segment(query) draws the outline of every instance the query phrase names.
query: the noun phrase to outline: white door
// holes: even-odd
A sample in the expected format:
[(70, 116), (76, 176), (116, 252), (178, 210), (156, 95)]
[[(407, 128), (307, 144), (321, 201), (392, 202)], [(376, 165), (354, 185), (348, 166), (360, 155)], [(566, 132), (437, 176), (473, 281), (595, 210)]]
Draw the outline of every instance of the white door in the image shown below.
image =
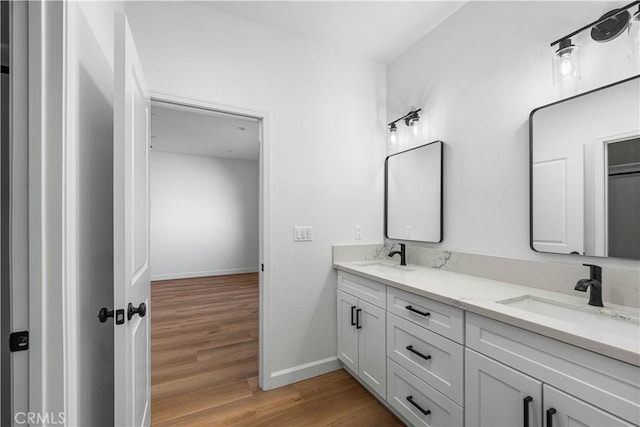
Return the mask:
[(510, 427), (519, 426), (540, 427), (542, 423), (540, 417), (542, 405), (542, 386), (541, 382), (466, 348), (465, 355), (465, 426), (470, 427), (478, 426), (489, 427)]
[(337, 320), (338, 326), (338, 355), (340, 360), (355, 373), (358, 373), (358, 330), (356, 324), (356, 311), (358, 307), (358, 299), (351, 295), (345, 293), (341, 291), (337, 291), (338, 305), (338, 316)]
[(115, 373), (114, 390), (115, 426), (150, 426), (150, 318), (149, 313), (150, 287), (149, 268), (148, 159), (149, 97), (145, 86), (141, 67), (126, 17), (118, 14), (115, 21), (114, 154), (113, 186), (114, 208), (114, 302), (116, 311), (114, 333), (114, 369)]
[(584, 157), (582, 145), (573, 147), (562, 147), (544, 152), (535, 152), (533, 160), (532, 194), (533, 210), (533, 246), (537, 251), (568, 254), (573, 252), (584, 254)]
[(544, 385), (544, 405), (545, 427), (575, 427), (579, 426), (588, 427), (599, 427), (603, 426), (612, 427), (632, 427), (632, 425), (587, 403), (547, 385)]
[(360, 327), (359, 332), (359, 350), (358, 359), (359, 377), (383, 398), (386, 398), (386, 314), (385, 310), (359, 299), (359, 310), (357, 318), (357, 327)]

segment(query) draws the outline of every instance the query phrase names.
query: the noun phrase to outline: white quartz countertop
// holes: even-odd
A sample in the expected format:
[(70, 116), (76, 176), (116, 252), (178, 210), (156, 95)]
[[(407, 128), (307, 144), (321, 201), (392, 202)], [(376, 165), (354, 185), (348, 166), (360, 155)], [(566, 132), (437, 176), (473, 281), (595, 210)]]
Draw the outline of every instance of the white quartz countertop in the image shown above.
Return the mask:
[[(638, 321), (640, 314), (638, 309), (605, 303), (605, 309), (599, 309), (588, 305), (588, 292), (576, 297), (559, 293), (415, 265), (409, 265), (404, 268), (384, 268), (386, 266), (398, 267), (396, 262), (379, 261), (334, 262), (334, 268), (363, 277), (447, 304), (573, 345), (640, 367), (640, 325)], [(597, 328), (574, 321), (563, 320), (498, 302), (524, 297), (529, 296), (568, 305), (588, 313), (602, 313), (604, 322), (607, 317), (631, 323), (632, 327), (626, 329), (605, 327)], [(377, 264), (383, 267), (379, 269), (366, 264)]]

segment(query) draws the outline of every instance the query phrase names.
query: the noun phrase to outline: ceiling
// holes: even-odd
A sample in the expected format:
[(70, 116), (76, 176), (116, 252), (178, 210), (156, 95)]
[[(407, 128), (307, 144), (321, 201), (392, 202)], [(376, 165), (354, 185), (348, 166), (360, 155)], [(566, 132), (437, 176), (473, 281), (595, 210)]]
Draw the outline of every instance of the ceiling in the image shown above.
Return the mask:
[(151, 150), (203, 156), (250, 160), (257, 160), (259, 156), (259, 121), (255, 119), (232, 115), (206, 110), (156, 102), (152, 102), (151, 109)]
[(389, 63), (427, 34), (466, 3), (465, 1), (197, 1), (203, 5), (266, 26), (343, 50), (361, 55), (380, 62)]

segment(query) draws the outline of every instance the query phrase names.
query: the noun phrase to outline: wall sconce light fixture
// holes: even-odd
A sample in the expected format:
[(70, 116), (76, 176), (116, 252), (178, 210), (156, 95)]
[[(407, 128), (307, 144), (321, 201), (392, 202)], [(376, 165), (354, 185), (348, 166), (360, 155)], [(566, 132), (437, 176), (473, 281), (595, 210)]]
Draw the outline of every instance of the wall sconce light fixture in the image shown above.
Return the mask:
[(628, 28), (630, 46), (630, 56), (639, 49), (638, 44), (638, 27), (640, 27), (640, 10), (632, 16), (627, 9), (640, 4), (640, 0), (636, 0), (623, 7), (609, 11), (598, 19), (563, 37), (551, 43), (551, 47), (559, 45), (553, 56), (553, 67), (554, 85), (561, 85), (581, 78), (579, 51), (579, 47), (571, 43), (571, 38), (585, 30), (591, 28), (591, 37), (594, 41), (602, 43), (610, 41), (616, 38)]
[(417, 134), (418, 124), (420, 117), (419, 113), (422, 109), (416, 109), (397, 119), (393, 121), (388, 124), (389, 128), (390, 136), (390, 143), (393, 144), (396, 142), (397, 134), (397, 127), (396, 123), (404, 119), (406, 125), (412, 129), (414, 133), (414, 135)]
[(390, 137), (390, 142), (393, 146), (397, 141), (397, 127), (395, 123), (395, 122), (389, 124), (390, 128), (389, 127)]

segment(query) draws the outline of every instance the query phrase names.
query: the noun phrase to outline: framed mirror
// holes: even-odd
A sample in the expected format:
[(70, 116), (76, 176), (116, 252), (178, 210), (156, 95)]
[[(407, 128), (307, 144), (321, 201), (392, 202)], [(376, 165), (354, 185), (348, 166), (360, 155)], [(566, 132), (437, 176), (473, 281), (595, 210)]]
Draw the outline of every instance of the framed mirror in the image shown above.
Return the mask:
[(634, 259), (640, 259), (640, 75), (564, 100), (535, 109), (530, 116), (530, 243), (533, 250), (541, 252)]
[(436, 141), (421, 146), (388, 156), (385, 162), (385, 234), (387, 238), (403, 240), (427, 242), (441, 242), (443, 237), (442, 228), (442, 208), (443, 182), (442, 178), (443, 164), (443, 141)]

